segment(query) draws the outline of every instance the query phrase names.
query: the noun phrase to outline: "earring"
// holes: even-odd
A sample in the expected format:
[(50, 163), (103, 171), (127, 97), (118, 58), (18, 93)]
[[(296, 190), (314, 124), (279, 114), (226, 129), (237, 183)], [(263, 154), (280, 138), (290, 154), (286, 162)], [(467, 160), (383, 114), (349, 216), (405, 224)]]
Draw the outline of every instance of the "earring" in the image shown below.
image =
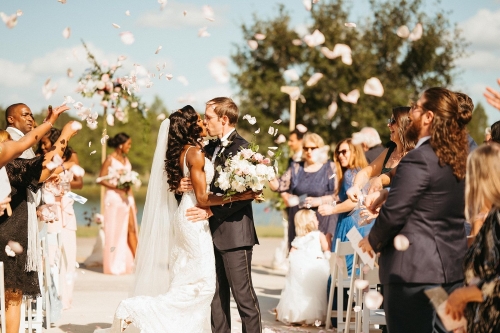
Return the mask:
[(120, 145), (119, 148), (122, 149), (123, 145)]

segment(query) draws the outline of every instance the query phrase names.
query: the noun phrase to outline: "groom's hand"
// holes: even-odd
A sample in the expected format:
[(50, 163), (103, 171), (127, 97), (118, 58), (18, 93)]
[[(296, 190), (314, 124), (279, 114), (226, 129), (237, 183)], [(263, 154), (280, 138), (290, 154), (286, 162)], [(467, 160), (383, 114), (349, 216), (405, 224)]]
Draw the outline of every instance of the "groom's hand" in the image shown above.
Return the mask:
[(194, 222), (203, 221), (201, 220), (206, 220), (213, 215), (213, 214), (210, 208), (203, 208), (195, 206), (190, 208), (186, 210), (186, 217), (189, 221)]
[(176, 192), (181, 193), (187, 192), (192, 190), (193, 189), (192, 184), (190, 178), (185, 177), (183, 178), (182, 178)]

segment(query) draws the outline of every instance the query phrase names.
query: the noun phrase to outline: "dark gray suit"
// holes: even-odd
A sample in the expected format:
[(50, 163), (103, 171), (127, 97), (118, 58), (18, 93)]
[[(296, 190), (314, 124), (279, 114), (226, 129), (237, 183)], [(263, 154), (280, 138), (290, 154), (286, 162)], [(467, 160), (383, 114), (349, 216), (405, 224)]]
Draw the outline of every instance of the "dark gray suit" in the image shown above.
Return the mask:
[[(251, 280), (251, 264), (253, 245), (258, 244), (258, 240), (253, 220), (252, 200), (229, 202), (221, 206), (212, 206), (211, 209), (214, 215), (209, 219), (214, 245), (216, 263), (217, 281), (216, 290), (212, 304), (212, 333), (231, 333), (230, 303), (230, 288), (237, 305), (242, 322), (243, 332), (252, 333), (262, 332), (260, 308)], [(235, 131), (228, 138), (229, 143), (223, 150), (218, 152), (213, 167), (223, 166), (226, 160), (237, 153), (240, 149), (248, 147), (248, 142)], [(214, 141), (205, 146), (206, 155), (211, 158), (217, 145)], [(210, 187), (212, 193), (225, 193), (214, 184), (218, 176), (217, 169), (213, 181)]]
[[(381, 253), (380, 260), (380, 279), (384, 287), (384, 305), (390, 333), (420, 333), (445, 331), (437, 319), (432, 307), (423, 291), (436, 285), (442, 285), (448, 292), (461, 284), (463, 279), (462, 263), (466, 250), (466, 238), (464, 226), (464, 196), (465, 184), (464, 180), (457, 180), (449, 165), (440, 166), (437, 156), (428, 140), (418, 148), (410, 152), (403, 158), (398, 166), (396, 174), (392, 181), (389, 196), (368, 236), (369, 241), (374, 250)], [(393, 239), (398, 233), (408, 237), (411, 246), (405, 251), (397, 251), (393, 245)]]

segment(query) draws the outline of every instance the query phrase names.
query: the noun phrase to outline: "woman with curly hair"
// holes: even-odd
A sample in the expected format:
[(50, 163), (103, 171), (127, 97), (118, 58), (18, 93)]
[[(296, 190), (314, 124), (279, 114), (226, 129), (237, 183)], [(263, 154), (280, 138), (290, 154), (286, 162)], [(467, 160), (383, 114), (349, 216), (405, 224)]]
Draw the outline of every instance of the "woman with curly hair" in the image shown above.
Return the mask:
[[(95, 332), (121, 332), (124, 327), (132, 324), (143, 333), (170, 332), (210, 332), (210, 308), (216, 288), (216, 279), (214, 249), (207, 215), (203, 221), (191, 222), (186, 217), (186, 210), (197, 205), (204, 207), (229, 203), (228, 199), (209, 193), (208, 186), (214, 176), (214, 165), (205, 157), (201, 140), (207, 133), (202, 119), (191, 106), (188, 105), (173, 113), (162, 123), (153, 162), (141, 230), (137, 259), (136, 279), (133, 294), (140, 295), (122, 301), (116, 310), (113, 325), (110, 330), (99, 330)], [(178, 189), (182, 177), (190, 177), (193, 190), (184, 193), (178, 208), (174, 193)], [(249, 200), (255, 197), (254, 192), (248, 191), (231, 197), (231, 201)]]

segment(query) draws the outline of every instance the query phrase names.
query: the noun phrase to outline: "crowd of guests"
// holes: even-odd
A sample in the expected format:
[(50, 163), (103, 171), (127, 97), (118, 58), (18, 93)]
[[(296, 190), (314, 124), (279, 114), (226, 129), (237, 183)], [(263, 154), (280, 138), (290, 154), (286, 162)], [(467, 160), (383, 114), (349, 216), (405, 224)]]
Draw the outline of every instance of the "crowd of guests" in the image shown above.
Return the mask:
[[(500, 211), (500, 121), (493, 124), (486, 134), (484, 144), (478, 147), (465, 128), (472, 117), (473, 103), (467, 95), (442, 88), (430, 88), (410, 107), (395, 107), (388, 122), (390, 141), (384, 148), (377, 132), (372, 128), (366, 128), (337, 143), (333, 155), (333, 161), (323, 158), (319, 152), (324, 143), (316, 134), (291, 132), (289, 144), (295, 158), (290, 158), (288, 171), (270, 183), (272, 190), (281, 192), (289, 214), (289, 269), (279, 305), (276, 310), (277, 319), (285, 323), (310, 324), (326, 318), (326, 303), (329, 253), (325, 249), (335, 250), (336, 240), (347, 241), (347, 232), (355, 226), (364, 238), (358, 245), (372, 256), (377, 255), (387, 326), (383, 329), (389, 332), (448, 332), (426, 294), (426, 290), (440, 286), (450, 295), (443, 314), (454, 320), (467, 319), (456, 332), (500, 332)], [(393, 244), (395, 236), (404, 236), (409, 242), (408, 248), (399, 248)], [(348, 274), (352, 274), (352, 258), (346, 258)], [(500, 101), (500, 93), (488, 97)]]

